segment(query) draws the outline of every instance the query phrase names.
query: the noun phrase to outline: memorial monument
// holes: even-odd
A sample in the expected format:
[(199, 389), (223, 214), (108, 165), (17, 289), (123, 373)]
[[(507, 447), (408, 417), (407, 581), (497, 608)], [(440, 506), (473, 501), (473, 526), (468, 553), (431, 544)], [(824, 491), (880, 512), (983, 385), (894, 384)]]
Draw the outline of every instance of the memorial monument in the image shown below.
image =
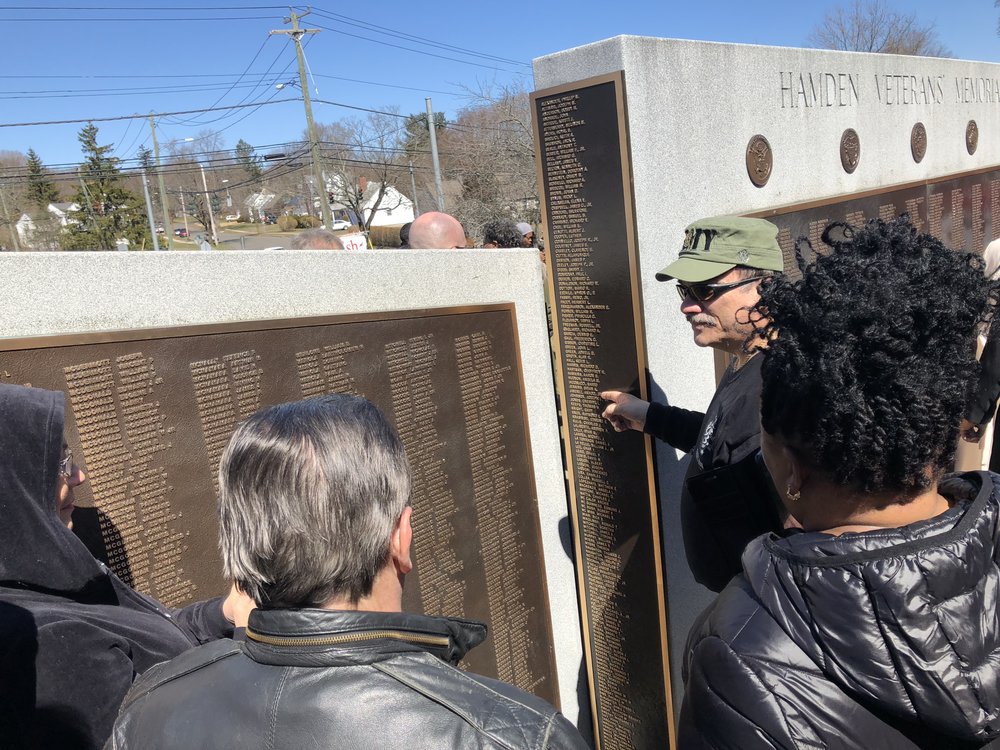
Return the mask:
[(215, 504), (218, 460), (236, 423), (263, 406), (335, 391), (357, 393), (373, 400), (398, 427), (413, 472), (413, 523), (421, 539), (403, 606), (408, 610), (488, 621), (489, 637), (465, 665), (547, 698), (575, 721), (582, 650), (570, 551), (564, 545), (566, 502), (556, 421), (540, 261), (536, 250), (458, 251), (151, 253), (5, 253), (0, 285), (7, 313), (0, 324), (0, 381), (63, 390), (67, 396), (67, 440), (90, 481), (80, 488), (73, 526), (96, 553), (133, 586), (174, 607), (226, 591), (216, 545)]
[(956, 249), (980, 252), (1000, 231), (1000, 65), (951, 60), (628, 37), (618, 37), (535, 60), (532, 105), (559, 361), (557, 377), (565, 410), (563, 425), (590, 693), (597, 744), (602, 748), (661, 747), (672, 741), (674, 712), (681, 706), (681, 659), (687, 632), (713, 595), (693, 581), (685, 559), (679, 521), (679, 491), (687, 459), (665, 445), (652, 443), (636, 433), (614, 433), (599, 420), (598, 391), (618, 388), (692, 409), (704, 409), (712, 397), (717, 371), (711, 354), (696, 348), (673, 291), (653, 274), (678, 256), (685, 226), (696, 218), (721, 214), (760, 216), (777, 223), (787, 271), (795, 274), (793, 240), (804, 234), (816, 244), (821, 229), (832, 220), (855, 222), (909, 212), (917, 225)]

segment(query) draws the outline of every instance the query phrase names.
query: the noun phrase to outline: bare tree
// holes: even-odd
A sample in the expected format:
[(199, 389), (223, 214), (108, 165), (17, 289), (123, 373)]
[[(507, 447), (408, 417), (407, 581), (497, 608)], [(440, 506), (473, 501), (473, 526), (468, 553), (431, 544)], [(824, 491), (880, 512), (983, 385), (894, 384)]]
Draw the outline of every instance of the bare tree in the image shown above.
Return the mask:
[(405, 173), (405, 167), (403, 162), (405, 121), (396, 110), (389, 109), (379, 113), (370, 113), (367, 117), (346, 119), (329, 126), (321, 127), (321, 149), (324, 173), (327, 177), (332, 203), (341, 205), (356, 216), (364, 231), (369, 231), (377, 211), (397, 209), (402, 202), (401, 191), (398, 186)]
[(6, 150), (0, 152), (0, 249), (16, 248), (20, 243), (15, 239), (16, 225), (27, 202), (25, 195), (26, 177), (26, 156), (21, 152)]
[(815, 47), (839, 50), (939, 57), (951, 57), (951, 52), (940, 41), (933, 22), (922, 24), (915, 13), (902, 13), (893, 9), (883, 0), (855, 0), (851, 5), (832, 8), (814, 29), (807, 40)]
[(501, 219), (536, 222), (539, 217), (529, 97), (528, 92), (519, 85), (495, 86), (486, 85), (470, 92), (471, 104), (462, 110), (455, 122), (448, 125), (446, 145), (448, 171), (456, 177), (462, 191), (454, 204), (453, 212), (476, 237), (485, 223)]

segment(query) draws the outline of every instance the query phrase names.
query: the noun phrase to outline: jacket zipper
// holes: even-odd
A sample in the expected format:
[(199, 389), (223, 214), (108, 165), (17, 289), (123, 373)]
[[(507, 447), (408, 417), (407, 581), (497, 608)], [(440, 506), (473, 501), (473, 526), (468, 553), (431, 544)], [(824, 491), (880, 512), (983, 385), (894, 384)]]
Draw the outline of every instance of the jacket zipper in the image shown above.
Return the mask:
[(363, 633), (321, 637), (300, 637), (286, 638), (269, 636), (257, 633), (248, 628), (245, 631), (246, 638), (269, 645), (278, 646), (316, 646), (335, 645), (354, 642), (386, 639), (411, 642), (420, 644), (446, 647), (449, 643), (449, 638), (445, 636), (435, 636), (412, 634), (399, 631), (372, 631)]

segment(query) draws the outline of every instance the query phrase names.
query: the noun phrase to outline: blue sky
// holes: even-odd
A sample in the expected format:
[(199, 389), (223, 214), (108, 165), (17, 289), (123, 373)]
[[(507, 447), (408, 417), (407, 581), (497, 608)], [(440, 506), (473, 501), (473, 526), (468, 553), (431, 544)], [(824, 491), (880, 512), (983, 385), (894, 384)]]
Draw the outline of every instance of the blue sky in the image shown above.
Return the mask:
[[(531, 89), (530, 60), (538, 56), (621, 34), (803, 47), (809, 32), (833, 2), (792, 0), (726, 1), (557, 2), (514, 0), (493, 3), (440, 0), (424, 3), (383, 0), (379, 3), (319, 4), (302, 26), (325, 28), (309, 40), (306, 51), (319, 99), (370, 108), (394, 106), (404, 113), (424, 111), (424, 96), (432, 96), (435, 109), (451, 116), (470, 101), (463, 88), (519, 80)], [(293, 47), (284, 36), (268, 37), (268, 30), (282, 28), (287, 6), (266, 5), (267, 0), (168, 4), (166, 0), (132, 3), (110, 0), (69, 0), (31, 3), (0, 3), (0, 124), (166, 112), (297, 97), (297, 90), (277, 91), (274, 82), (297, 78)], [(208, 114), (167, 117), (159, 121), (159, 141), (194, 137), (205, 127), (220, 130), (229, 148), (241, 137), (260, 147), (299, 138), (305, 125), (300, 101)], [(888, 0), (936, 25), (942, 41), (959, 58), (1000, 62), (999, 11), (992, 0)], [(78, 124), (0, 127), (0, 150), (36, 150), (48, 165), (79, 162)], [(115, 143), (117, 155), (129, 159), (150, 136), (146, 120), (99, 123), (101, 142)], [(358, 112), (327, 104), (315, 104), (316, 120), (327, 123)], [(463, 51), (431, 46), (426, 40), (456, 47)], [(400, 32), (423, 39), (400, 38)]]

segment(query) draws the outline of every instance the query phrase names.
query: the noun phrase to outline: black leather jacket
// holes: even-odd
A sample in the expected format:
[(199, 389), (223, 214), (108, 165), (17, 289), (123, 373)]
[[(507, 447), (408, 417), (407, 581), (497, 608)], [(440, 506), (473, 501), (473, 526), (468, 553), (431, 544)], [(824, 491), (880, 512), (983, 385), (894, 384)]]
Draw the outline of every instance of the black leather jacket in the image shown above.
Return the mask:
[(549, 704), (516, 688), (451, 667), (486, 636), (485, 624), (405, 614), (304, 609), (300, 610), (254, 610), (243, 643), (221, 642), (197, 648), (147, 672), (137, 681), (124, 702), (107, 748), (177, 749), (336, 748), (522, 748), (581, 749), (587, 747), (575, 728)]
[(822, 533), (797, 533), (784, 538), (765, 536), (753, 541), (743, 555), (744, 573), (731, 582), (691, 633), (685, 667), (687, 688), (679, 724), (679, 748), (796, 748), (938, 748), (951, 750), (979, 747), (1000, 736), (1000, 509), (998, 502), (1000, 476), (981, 472), (951, 477), (941, 483), (940, 492), (953, 500), (953, 506), (938, 517), (900, 528), (830, 536)]

